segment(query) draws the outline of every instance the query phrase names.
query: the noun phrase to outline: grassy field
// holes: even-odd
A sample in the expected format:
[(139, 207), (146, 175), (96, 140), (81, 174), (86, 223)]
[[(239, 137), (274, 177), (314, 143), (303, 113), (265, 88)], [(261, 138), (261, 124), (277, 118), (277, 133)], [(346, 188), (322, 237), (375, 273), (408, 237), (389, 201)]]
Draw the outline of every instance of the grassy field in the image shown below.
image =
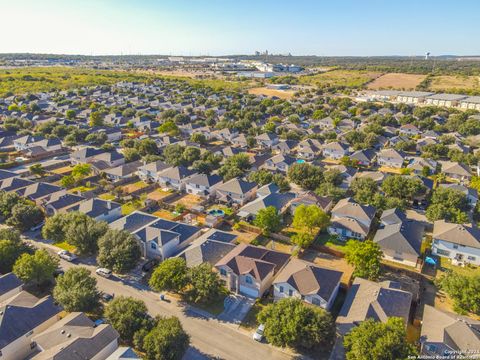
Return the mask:
[(395, 73), (388, 73), (379, 77), (368, 84), (367, 88), (372, 90), (389, 89), (412, 90), (414, 89), (425, 79), (426, 75), (413, 74)]
[(285, 90), (287, 91), (282, 90), (270, 89), (266, 87), (256, 87), (248, 90), (248, 93), (251, 94), (258, 95), (262, 95), (272, 97), (274, 96), (283, 99), (291, 99), (293, 96), (295, 92), (291, 90)]
[(334, 70), (327, 72), (318, 74), (311, 76), (300, 76), (299, 79), (300, 84), (309, 85), (314, 85), (322, 87), (327, 86), (342, 86), (354, 88), (359, 88), (381, 75), (381, 73), (369, 71), (343, 70)]
[(433, 77), (432, 81), (429, 87), (430, 90), (435, 91), (456, 92), (464, 90), (464, 91), (468, 90), (471, 91), (480, 92), (480, 76), (464, 76), (458, 75), (456, 76), (437, 76)]
[(115, 71), (80, 68), (54, 67), (43, 67), (33, 68), (26, 68), (4, 69), (0, 70), (0, 96), (8, 96), (14, 94), (19, 94), (58, 90), (63, 90), (85, 86), (106, 85), (113, 84), (122, 81), (144, 81), (148, 79), (146, 75)]

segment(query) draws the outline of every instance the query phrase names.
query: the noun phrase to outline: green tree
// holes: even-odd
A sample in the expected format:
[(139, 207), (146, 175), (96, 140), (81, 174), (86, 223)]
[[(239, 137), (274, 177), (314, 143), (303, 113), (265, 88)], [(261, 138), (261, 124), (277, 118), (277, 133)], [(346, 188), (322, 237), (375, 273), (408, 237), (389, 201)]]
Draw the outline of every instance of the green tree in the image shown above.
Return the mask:
[(149, 281), (149, 284), (152, 289), (156, 291), (168, 291), (179, 292), (184, 289), (187, 284), (188, 279), (187, 274), (188, 270), (184, 259), (180, 258), (170, 258), (165, 260), (156, 267)]
[(14, 206), (21, 203), (25, 203), (25, 199), (24, 199), (14, 192), (7, 192), (1, 191), (0, 194), (0, 212), (2, 216), (6, 219), (8, 219), (12, 214), (12, 210)]
[(30, 203), (21, 202), (13, 206), (11, 216), (7, 220), (6, 224), (14, 227), (22, 232), (27, 230), (36, 225), (40, 224), (44, 218), (43, 212), (36, 206)]
[(351, 188), (354, 194), (354, 198), (358, 203), (365, 204), (374, 204), (374, 197), (378, 192), (378, 186), (376, 182), (371, 178), (357, 178), (352, 181)]
[(425, 192), (425, 188), (421, 180), (417, 178), (398, 175), (388, 176), (383, 182), (382, 185), (382, 189), (387, 196), (403, 199), (413, 200), (414, 197), (421, 194)]
[(191, 135), (190, 140), (193, 142), (195, 142), (203, 145), (206, 144), (207, 140), (204, 134), (196, 132)]
[(93, 111), (90, 115), (89, 121), (89, 125), (92, 127), (104, 126), (103, 125), (103, 116), (100, 112), (96, 111)]
[(321, 209), (316, 205), (308, 205), (300, 204), (295, 210), (292, 225), (296, 228), (301, 229), (305, 229), (313, 238), (314, 230), (320, 231), (327, 227), (329, 223), (329, 218), (327, 214)]
[(126, 162), (130, 162), (138, 160), (140, 160), (141, 156), (140, 152), (137, 149), (133, 148), (126, 148), (123, 150), (123, 154)]
[(180, 132), (178, 127), (173, 120), (168, 120), (161, 124), (158, 129), (159, 133), (166, 133), (171, 136), (175, 136), (179, 135)]
[(116, 272), (121, 273), (128, 271), (134, 268), (141, 256), (141, 252), (138, 242), (133, 235), (132, 236), (129, 232), (110, 229), (98, 240), (98, 246), (99, 250), (97, 260), (100, 265), (111, 269)]
[(291, 242), (296, 245), (304, 249), (308, 248), (313, 242), (314, 241), (314, 237), (313, 235), (309, 233), (299, 232), (291, 237)]
[(466, 213), (469, 207), (466, 195), (459, 190), (441, 187), (438, 187), (433, 193), (431, 198), (429, 207), (427, 209), (426, 216), (429, 221), (434, 221), (443, 219), (454, 222), (463, 223), (468, 217)]
[(128, 297), (119, 296), (112, 300), (106, 307), (104, 315), (110, 324), (117, 330), (120, 335), (121, 339), (129, 345), (133, 345), (134, 336), (136, 332), (144, 328), (148, 328), (150, 325), (150, 321), (148, 317), (146, 304), (143, 301)]
[(245, 175), (246, 171), (250, 169), (251, 165), (248, 155), (244, 153), (240, 153), (232, 156), (226, 159), (224, 165), (219, 169), (219, 173), (223, 178), (225, 182), (233, 178), (237, 177), (241, 177)]
[(63, 275), (61, 275), (57, 278), (56, 285), (53, 291), (53, 295), (56, 301), (63, 306), (65, 310), (70, 312), (77, 311), (93, 311), (99, 304), (100, 295), (96, 287), (97, 283), (96, 279), (90, 275), (90, 271), (88, 269), (81, 267), (69, 268)]
[(268, 235), (271, 232), (278, 232), (281, 228), (282, 222), (282, 218), (277, 209), (273, 206), (269, 206), (259, 210), (254, 220), (254, 225), (257, 226), (263, 230), (264, 234)]
[(60, 181), (61, 186), (65, 187), (66, 188), (72, 188), (75, 186), (76, 182), (76, 181), (73, 175), (67, 175), (63, 177), (62, 177)]
[(317, 166), (306, 163), (296, 163), (289, 167), (288, 174), (288, 178), (294, 183), (300, 186), (304, 189), (309, 190), (315, 190), (324, 181), (323, 172), (321, 168)]
[(183, 158), (183, 154), (185, 149), (184, 147), (178, 144), (173, 144), (165, 147), (163, 151), (163, 156), (166, 163), (172, 166), (177, 166), (181, 165), (184, 160)]
[(264, 307), (257, 317), (258, 322), (265, 325), (265, 329), (264, 334), (268, 342), (276, 346), (289, 347), (301, 350), (318, 348), (324, 346), (328, 346), (333, 342), (335, 331), (333, 320), (330, 314), (321, 308), (307, 306), (299, 299), (288, 298), (290, 299), (284, 299)]
[(68, 110), (67, 110), (65, 114), (66, 114), (67, 119), (72, 120), (74, 120), (76, 116), (76, 114), (75, 110), (71, 109), (70, 109)]
[(29, 248), (24, 244), (20, 241), (8, 240), (0, 240), (0, 273), (3, 274), (11, 272), (14, 264), (21, 255), (25, 253), (29, 253)]
[(217, 272), (213, 272), (211, 267), (208, 263), (204, 263), (190, 269), (188, 272), (188, 279), (189, 285), (186, 294), (187, 298), (196, 303), (201, 302), (206, 303), (217, 299), (223, 292), (223, 284), (219, 277)]
[(455, 311), (462, 313), (470, 312), (479, 315), (480, 313), (480, 275), (472, 276), (465, 276), (453, 272), (444, 276), (438, 281), (438, 285), (453, 299)]
[(380, 273), (380, 264), (382, 256), (382, 252), (378, 244), (370, 240), (363, 241), (363, 242), (355, 240), (350, 240), (346, 243), (345, 250), (345, 258), (347, 262), (355, 267), (354, 274), (356, 276), (373, 280), (377, 279)]
[(157, 324), (144, 338), (142, 342), (142, 349), (146, 356), (145, 357), (146, 360), (181, 360), (189, 346), (190, 340), (188, 334), (184, 331), (178, 318), (174, 317), (167, 318), (157, 318)]
[(387, 360), (406, 359), (410, 356), (415, 356), (417, 353), (415, 347), (407, 342), (404, 321), (400, 318), (393, 317), (388, 319), (386, 323), (378, 322), (372, 319), (368, 319), (352, 329), (344, 338), (344, 345), (346, 352), (346, 360)]
[(46, 250), (38, 250), (33, 254), (23, 253), (13, 266), (13, 271), (16, 276), (26, 283), (32, 283), (39, 285), (53, 279), (53, 274), (59, 264), (58, 259), (51, 257)]
[(37, 177), (41, 177), (45, 174), (45, 170), (42, 165), (42, 164), (36, 163), (38, 164), (34, 164), (29, 167), (29, 171), (34, 175), (39, 176)]

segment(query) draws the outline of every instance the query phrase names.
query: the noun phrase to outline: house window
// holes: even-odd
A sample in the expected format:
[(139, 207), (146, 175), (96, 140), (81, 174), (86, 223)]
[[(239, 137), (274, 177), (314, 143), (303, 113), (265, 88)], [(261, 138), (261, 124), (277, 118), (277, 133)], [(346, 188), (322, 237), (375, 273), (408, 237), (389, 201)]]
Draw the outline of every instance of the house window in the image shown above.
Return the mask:
[(283, 286), (279, 286), (279, 292), (282, 293), (284, 292), (284, 287)]
[(476, 257), (474, 256), (468, 256), (467, 259), (471, 261), (475, 261), (476, 259)]
[(448, 251), (440, 249), (436, 249), (437, 254), (443, 256), (450, 256), (450, 251)]
[(454, 244), (453, 247), (454, 249), (458, 249), (458, 245), (456, 244)]
[(290, 289), (288, 293), (289, 296), (293, 296), (293, 290)]
[(222, 268), (221, 270), (220, 268), (220, 273), (222, 276), (226, 276), (227, 275), (227, 271), (226, 270)]
[(252, 284), (253, 282), (252, 278), (250, 276), (246, 276), (245, 280), (247, 284)]
[(151, 243), (151, 248), (154, 250), (158, 249), (157, 248), (157, 247), (156, 243), (152, 242)]

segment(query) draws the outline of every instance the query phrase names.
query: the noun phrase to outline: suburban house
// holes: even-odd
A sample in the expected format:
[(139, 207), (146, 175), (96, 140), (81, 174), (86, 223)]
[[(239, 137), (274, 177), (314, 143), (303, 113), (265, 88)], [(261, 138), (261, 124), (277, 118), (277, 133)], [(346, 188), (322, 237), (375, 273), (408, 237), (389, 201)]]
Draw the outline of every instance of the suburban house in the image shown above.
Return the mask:
[(469, 263), (478, 266), (480, 265), (480, 231), (475, 225), (465, 224), (459, 224), (449, 223), (444, 220), (439, 220), (434, 222), (433, 234), (432, 253), (451, 260), (453, 264), (458, 264)]
[(291, 166), (297, 162), (298, 161), (294, 158), (288, 155), (278, 154), (265, 161), (264, 165), (260, 167), (268, 170), (275, 172), (287, 173), (290, 167)]
[(440, 187), (442, 187), (456, 190), (461, 192), (466, 195), (467, 201), (472, 210), (475, 209), (479, 199), (478, 197), (478, 193), (476, 189), (459, 184), (439, 184)]
[(362, 149), (356, 151), (350, 155), (350, 159), (354, 162), (355, 162), (359, 165), (367, 167), (369, 167), (373, 165), (376, 155), (377, 155), (375, 150), (371, 149)]
[(36, 345), (33, 339), (36, 335), (42, 332), (60, 319), (59, 314), (63, 309), (55, 303), (53, 297), (49, 296), (40, 299), (25, 291), (23, 291), (0, 303), (0, 353), (4, 359), (13, 360), (23, 360), (30, 357), (36, 351)]
[(115, 150), (107, 151), (100, 149), (89, 147), (85, 147), (70, 154), (70, 160), (73, 165), (80, 164), (84, 164), (88, 163), (92, 165), (99, 172), (108, 168), (111, 168), (119, 166), (125, 163), (125, 158), (119, 153)]
[(288, 155), (293, 153), (298, 144), (298, 141), (294, 140), (286, 139), (288, 140), (281, 140), (277, 145), (273, 146), (273, 150), (277, 153)]
[(36, 182), (24, 188), (20, 189), (16, 191), (19, 195), (24, 197), (34, 202), (38, 205), (42, 205), (49, 201), (51, 198), (60, 196), (66, 194), (66, 189), (49, 183), (43, 182)]
[(354, 238), (360, 240), (364, 240), (369, 233), (371, 224), (377, 210), (373, 206), (367, 205), (362, 205), (357, 203), (350, 198), (346, 198), (340, 200), (331, 211), (331, 222), (328, 228), (328, 232), (333, 235), (337, 235), (342, 239)]
[(185, 189), (185, 183), (189, 180), (188, 178), (197, 173), (196, 172), (185, 167), (181, 165), (175, 167), (171, 167), (159, 172), (158, 175), (158, 181), (160, 185), (165, 188), (168, 188), (180, 191)]
[(379, 283), (356, 277), (348, 292), (344, 303), (336, 320), (336, 327), (338, 336), (331, 354), (330, 360), (341, 360), (345, 359), (345, 350), (343, 346), (343, 336), (362, 322), (370, 318), (376, 321), (385, 323), (391, 317), (398, 317), (403, 319), (406, 327), (408, 324), (412, 299), (412, 293), (400, 289), (400, 284), (392, 281), (385, 281)]
[(68, 211), (77, 211), (82, 213), (98, 221), (104, 221), (108, 223), (112, 222), (118, 219), (122, 216), (121, 208), (120, 204), (109, 200), (105, 200), (98, 198), (92, 198), (79, 203), (69, 208)]
[(383, 149), (378, 152), (377, 157), (377, 163), (381, 166), (396, 168), (402, 168), (406, 158), (404, 153), (396, 150), (392, 148), (386, 148), (388, 149)]
[(81, 359), (104, 360), (118, 348), (119, 333), (110, 325), (105, 323), (97, 325), (83, 313), (79, 312), (72, 312), (42, 332), (33, 337), (33, 342), (36, 346), (38, 353), (30, 358), (34, 360), (70, 359), (75, 358)]
[[(424, 232), (424, 226), (415, 220), (405, 219), (398, 222), (385, 225), (378, 230), (374, 237), (373, 241), (379, 245), (383, 253), (383, 257), (387, 260), (404, 264), (409, 266), (416, 267), (419, 263), (419, 259), (421, 255), (421, 249)], [(391, 220), (393, 216), (387, 217)]]
[(468, 166), (462, 163), (455, 162), (451, 161), (439, 161), (441, 168), (441, 172), (445, 174), (449, 178), (457, 180), (461, 182), (468, 181), (472, 178), (471, 172)]
[(24, 188), (35, 183), (34, 181), (29, 180), (17, 177), (12, 177), (2, 180), (0, 180), (0, 190), (7, 192), (16, 191)]
[(424, 171), (425, 168), (429, 168), (428, 169), (431, 175), (432, 174), (436, 171), (437, 166), (437, 162), (434, 160), (430, 159), (426, 159), (419, 157), (415, 157), (411, 158), (408, 165), (407, 164), (407, 169), (410, 169), (414, 174), (419, 175), (423, 175)]
[(430, 105), (437, 106), (448, 107), (452, 107), (457, 106), (460, 102), (461, 101), (467, 98), (468, 97), (464, 95), (452, 94), (435, 94), (426, 98), (426, 103)]
[(278, 274), (273, 282), (274, 294), (274, 299), (279, 300), (285, 298), (299, 298), (308, 303), (319, 306), (329, 311), (337, 295), (343, 273), (341, 272), (320, 267), (312, 263), (301, 260), (293, 257), (288, 263)]
[(421, 134), (421, 132), (415, 125), (411, 124), (404, 124), (406, 125), (402, 125), (399, 129), (399, 133), (402, 135), (411, 136), (415, 136)]
[(259, 197), (240, 208), (237, 215), (241, 217), (251, 219), (255, 218), (259, 211), (268, 207), (272, 206), (276, 208), (280, 214), (285, 213), (289, 208), (290, 202), (294, 199), (296, 195), (290, 192), (284, 193), (274, 192), (265, 196)]
[(480, 96), (473, 96), (465, 98), (461, 100), (460, 101), (460, 107), (463, 109), (469, 109), (476, 110), (480, 111)]
[(201, 228), (186, 224), (167, 220), (138, 211), (136, 211), (131, 214), (121, 218), (109, 224), (110, 228), (128, 231), (134, 235), (139, 241), (141, 248), (143, 257), (147, 259), (155, 259), (162, 261), (175, 255), (180, 252), (194, 240), (201, 235)]
[(11, 298), (16, 295), (20, 293), (23, 289), (23, 283), (14, 273), (8, 273), (4, 275), (0, 275), (0, 303)]
[(129, 347), (122, 346), (117, 348), (112, 354), (105, 359), (106, 360), (141, 360), (142, 358), (137, 355), (134, 350), (130, 347)]
[(47, 215), (48, 216), (52, 216), (56, 214), (62, 213), (66, 213), (70, 208), (80, 203), (86, 199), (82, 196), (66, 193), (68, 194), (62, 194), (58, 196), (52, 196), (43, 206)]
[(300, 158), (307, 160), (313, 160), (322, 153), (322, 145), (319, 140), (313, 139), (305, 139), (298, 144), (297, 149), (297, 153)]
[(220, 277), (225, 283), (226, 286), (230, 291), (254, 298), (259, 298), (270, 289), (273, 280), (276, 274), (285, 266), (289, 259), (290, 255), (279, 252), (241, 243), (224, 257), (216, 263), (215, 268), (219, 271)]
[(235, 203), (241, 205), (243, 205), (252, 199), (256, 197), (257, 184), (253, 182), (249, 182), (239, 178), (234, 178), (219, 185), (216, 189), (216, 196), (219, 201), (227, 203)]
[(256, 140), (258, 145), (264, 148), (271, 148), (277, 144), (278, 144), (279, 140), (278, 136), (276, 134), (272, 133), (264, 133), (255, 137)]
[(446, 312), (432, 306), (425, 304), (423, 315), (421, 334), (420, 338), (421, 346), (421, 354), (433, 358), (440, 358), (450, 354), (463, 355), (467, 357), (472, 355), (472, 349), (476, 350), (480, 349), (480, 338), (479, 334), (480, 328), (480, 322), (469, 317), (449, 312)]
[(205, 263), (209, 263), (212, 267), (237, 246), (234, 243), (237, 238), (237, 235), (219, 230), (215, 229), (211, 229), (196, 239), (184, 250), (177, 256), (185, 259), (187, 266), (192, 267)]
[(170, 166), (159, 160), (154, 162), (146, 164), (142, 166), (138, 167), (137, 174), (141, 180), (149, 182), (159, 182), (159, 178), (158, 174), (164, 170), (170, 168)]
[(333, 206), (333, 198), (326, 196), (318, 196), (315, 192), (311, 191), (307, 191), (298, 195), (291, 201), (290, 206), (290, 211), (293, 215), (297, 207), (302, 204), (307, 206), (314, 205), (318, 206), (322, 210), (327, 213), (330, 211)]
[(218, 175), (214, 174), (210, 175), (204, 174), (196, 174), (188, 178), (185, 183), (185, 191), (188, 193), (197, 195), (202, 197), (209, 198), (215, 195), (215, 191), (216, 186), (222, 183), (222, 178)]
[(104, 170), (105, 175), (109, 180), (114, 182), (133, 179), (135, 177), (139, 167), (143, 164), (140, 160), (135, 161), (120, 165), (116, 167)]
[(347, 144), (339, 142), (331, 142), (329, 143), (324, 145), (323, 148), (323, 156), (328, 159), (331, 159), (338, 160), (344, 157), (349, 155), (349, 147)]

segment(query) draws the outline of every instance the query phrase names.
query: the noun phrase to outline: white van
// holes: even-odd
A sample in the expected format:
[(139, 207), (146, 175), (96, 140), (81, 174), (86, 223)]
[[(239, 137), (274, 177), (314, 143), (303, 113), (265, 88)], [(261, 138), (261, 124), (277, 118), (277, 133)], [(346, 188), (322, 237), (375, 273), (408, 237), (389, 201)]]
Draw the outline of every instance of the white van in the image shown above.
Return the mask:
[(103, 277), (107, 278), (111, 277), (112, 273), (112, 271), (108, 269), (104, 268), (100, 268), (96, 269), (96, 274)]

